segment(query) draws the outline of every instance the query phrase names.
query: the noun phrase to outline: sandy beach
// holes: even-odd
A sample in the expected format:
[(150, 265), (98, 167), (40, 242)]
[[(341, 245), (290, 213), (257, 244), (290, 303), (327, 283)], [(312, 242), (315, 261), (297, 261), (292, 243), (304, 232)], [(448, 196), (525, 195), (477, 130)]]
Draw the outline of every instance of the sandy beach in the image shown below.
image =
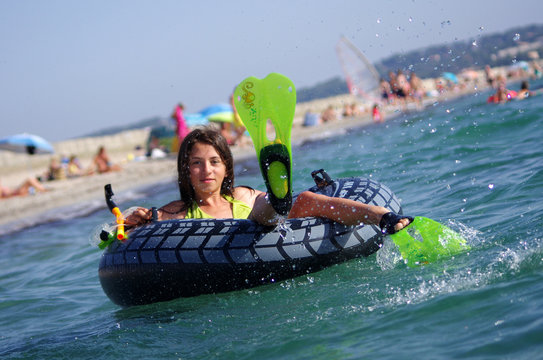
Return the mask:
[[(23, 228), (27, 222), (39, 223), (39, 217), (44, 213), (54, 210), (62, 211), (62, 208), (77, 203), (83, 204), (90, 201), (104, 199), (104, 184), (111, 184), (116, 194), (132, 189), (151, 185), (158, 182), (175, 181), (176, 173), (176, 161), (174, 156), (161, 159), (151, 159), (144, 161), (121, 161), (126, 158), (126, 153), (116, 152), (111, 152), (112, 157), (122, 165), (122, 171), (46, 182), (44, 184), (49, 191), (23, 197), (14, 197), (1, 200), (3, 204), (0, 208), (0, 226), (10, 224), (14, 229)], [(371, 117), (348, 118), (310, 128), (299, 126), (294, 126), (292, 135), (294, 147), (304, 142), (337, 135), (343, 133), (349, 129), (365, 126), (372, 122)], [(233, 146), (232, 150), (236, 164), (248, 161), (257, 161), (254, 149), (250, 144), (243, 147)], [(15, 171), (8, 177), (13, 185), (22, 180), (30, 173), (26, 167), (22, 167), (19, 171)]]
[[(143, 145), (148, 135), (149, 129), (131, 131), (107, 137), (97, 138), (85, 138), (65, 141), (54, 144), (57, 154), (78, 154), (84, 166), (89, 164), (97, 148), (101, 145), (107, 144), (107, 148), (112, 160), (122, 166), (122, 171), (47, 182), (43, 183), (49, 191), (28, 196), (3, 199), (0, 209), (0, 229), (9, 224), (9, 232), (24, 228), (28, 223), (35, 224), (40, 223), (40, 216), (47, 212), (60, 211), (65, 207), (76, 204), (84, 204), (91, 201), (103, 201), (105, 184), (112, 184), (115, 194), (160, 182), (175, 181), (176, 173), (176, 161), (173, 155), (167, 158), (142, 161), (129, 161), (136, 145)], [(363, 127), (373, 123), (370, 113), (369, 104), (365, 104), (365, 111), (360, 117), (341, 117), (337, 120), (312, 127), (302, 127), (303, 114), (309, 109), (319, 113), (331, 104), (339, 115), (345, 104), (360, 103), (360, 100), (351, 95), (342, 95), (330, 98), (320, 99), (297, 105), (292, 134), (293, 148), (305, 142), (340, 135), (350, 129)], [(25, 155), (8, 153), (2, 150), (0, 160), (3, 164), (1, 178), (3, 185), (13, 187), (22, 182), (27, 177), (45, 172), (52, 155), (42, 155), (29, 158)], [(437, 97), (425, 99), (427, 106), (433, 103), (450, 101), (462, 96), (482, 90), (481, 86), (468, 86), (461, 90), (447, 91)], [(236, 164), (248, 161), (257, 161), (252, 145), (233, 146), (232, 150)], [(383, 110), (387, 121), (403, 113), (398, 106), (389, 106)], [(417, 111), (415, 107), (410, 107), (410, 111)]]

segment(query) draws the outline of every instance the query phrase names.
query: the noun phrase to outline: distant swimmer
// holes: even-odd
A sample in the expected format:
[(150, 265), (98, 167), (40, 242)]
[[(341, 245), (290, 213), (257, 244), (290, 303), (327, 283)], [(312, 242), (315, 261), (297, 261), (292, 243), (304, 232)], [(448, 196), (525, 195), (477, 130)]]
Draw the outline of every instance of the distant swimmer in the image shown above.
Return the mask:
[(529, 88), (529, 82), (525, 80), (526, 81), (522, 81), (521, 86), (521, 88), (517, 95), (517, 99), (520, 100), (530, 97), (535, 95), (535, 92), (532, 92)]
[(517, 94), (517, 92), (513, 90), (510, 90), (506, 88), (506, 84), (504, 79), (498, 79), (497, 84), (497, 88), (495, 94), (488, 97), (487, 102), (490, 103), (504, 103), (516, 98)]

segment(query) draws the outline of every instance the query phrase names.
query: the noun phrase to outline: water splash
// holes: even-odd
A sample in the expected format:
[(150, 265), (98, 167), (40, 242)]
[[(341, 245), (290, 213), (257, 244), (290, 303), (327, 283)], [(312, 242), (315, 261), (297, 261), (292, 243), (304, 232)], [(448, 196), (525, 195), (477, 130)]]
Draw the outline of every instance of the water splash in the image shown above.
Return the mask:
[(279, 230), (280, 237), (284, 243), (285, 242), (289, 240), (290, 237), (290, 242), (293, 243), (296, 241), (295, 236), (293, 231), (287, 223), (286, 221), (286, 217), (277, 215), (279, 216), (277, 216), (278, 223), (277, 221), (277, 226)]
[(105, 223), (95, 226), (89, 235), (88, 240), (89, 244), (93, 247), (98, 247), (98, 246), (102, 241), (100, 237), (101, 232), (104, 231), (111, 233), (115, 231), (118, 226), (116, 223)]
[(390, 239), (391, 238), (386, 236), (381, 247), (378, 251), (376, 255), (376, 260), (378, 265), (383, 271), (390, 270), (396, 267), (399, 263), (403, 263), (404, 261), (401, 256), (398, 246)]

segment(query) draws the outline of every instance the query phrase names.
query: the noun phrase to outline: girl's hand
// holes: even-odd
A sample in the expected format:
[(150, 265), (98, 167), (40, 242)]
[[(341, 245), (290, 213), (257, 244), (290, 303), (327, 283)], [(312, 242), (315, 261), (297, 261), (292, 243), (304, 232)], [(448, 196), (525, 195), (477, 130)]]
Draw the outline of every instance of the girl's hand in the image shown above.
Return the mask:
[(147, 223), (151, 221), (152, 217), (152, 213), (151, 209), (144, 208), (142, 207), (137, 207), (132, 213), (125, 217), (125, 224), (128, 225), (135, 226), (139, 226)]

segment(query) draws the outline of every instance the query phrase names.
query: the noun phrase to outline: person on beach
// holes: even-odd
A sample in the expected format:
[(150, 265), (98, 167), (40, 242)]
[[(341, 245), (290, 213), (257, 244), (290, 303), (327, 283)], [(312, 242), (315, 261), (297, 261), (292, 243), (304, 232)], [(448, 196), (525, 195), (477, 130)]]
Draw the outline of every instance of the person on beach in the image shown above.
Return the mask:
[(93, 163), (96, 169), (99, 174), (111, 172), (116, 171), (120, 171), (121, 167), (118, 165), (111, 162), (107, 153), (104, 146), (101, 146), (98, 150), (97, 154), (94, 158)]
[(421, 109), (423, 104), (422, 102), (424, 95), (424, 90), (423, 86), (422, 81), (417, 75), (414, 71), (410, 74), (409, 83), (410, 87), (409, 98), (416, 103), (420, 110), (420, 107)]
[(329, 105), (323, 112), (321, 115), (321, 119), (323, 123), (331, 122), (337, 120), (337, 115), (335, 110), (333, 106), (331, 105)]
[(346, 103), (345, 105), (344, 103), (344, 107), (342, 115), (344, 117), (352, 117), (353, 115), (353, 114), (352, 110), (351, 105)]
[(67, 174), (68, 178), (73, 178), (78, 177), (84, 175), (84, 171), (82, 166), (79, 160), (76, 155), (71, 155), (68, 162), (66, 169)]
[(184, 107), (182, 103), (176, 105), (171, 116), (176, 122), (176, 132), (177, 136), (176, 140), (172, 146), (172, 151), (178, 151), (179, 145), (185, 137), (190, 131), (186, 123), (183, 113)]
[[(182, 142), (178, 156), (178, 183), (181, 199), (173, 201), (157, 210), (158, 220), (193, 218), (230, 218), (249, 219), (264, 225), (272, 225), (278, 222), (278, 215), (268, 201), (267, 193), (244, 186), (234, 186), (233, 156), (226, 141), (216, 130), (207, 127), (193, 130)], [(323, 217), (346, 225), (377, 224), (391, 232), (397, 231), (408, 225), (411, 218), (392, 213), (384, 207), (368, 205), (348, 199), (331, 197), (304, 190), (296, 199), (288, 216), (290, 218), (315, 217)], [(139, 226), (152, 220), (152, 210), (139, 207), (126, 217), (125, 224), (132, 226)]]
[(390, 71), (389, 74), (389, 80), (390, 86), (394, 95), (394, 102), (399, 104), (405, 111), (406, 109), (406, 101), (408, 94), (408, 88), (407, 90), (408, 83), (406, 78), (402, 71), (398, 69), (397, 73)]
[(235, 144), (247, 143), (244, 140), (244, 135), (246, 131), (246, 129), (236, 108), (234, 102), (234, 97), (232, 93), (229, 98), (229, 101), (232, 107), (233, 111), (233, 122), (232, 120), (234, 134), (235, 136)]
[(47, 191), (36, 178), (31, 177), (27, 179), (20, 185), (14, 189), (4, 186), (0, 182), (0, 198), (5, 199), (3, 198), (8, 198), (18, 196), (26, 196), (35, 192), (45, 192)]
[(538, 62), (534, 60), (535, 61), (532, 61), (530, 65), (533, 73), (532, 76), (534, 79), (538, 79), (542, 77), (543, 75), (543, 70), (539, 63)]
[(45, 175), (45, 178), (49, 181), (59, 180), (63, 180), (67, 178), (66, 173), (66, 169), (61, 163), (58, 157), (55, 156), (51, 158), (50, 162), (49, 167)]
[(397, 92), (398, 97), (408, 98), (410, 91), (410, 85), (408, 80), (406, 76), (401, 69), (398, 69), (397, 72), (396, 76)]
[(375, 103), (373, 106), (372, 111), (372, 118), (375, 124), (376, 123), (380, 123), (384, 122), (384, 115), (380, 112), (379, 107), (379, 105)]
[(386, 78), (382, 78), (380, 79), (379, 88), (379, 93), (380, 91), (382, 101), (386, 104), (389, 104), (394, 102), (394, 96), (392, 88), (390, 82), (385, 79)]
[(485, 65), (484, 72), (485, 70), (485, 76), (487, 84), (490, 87), (494, 87), (495, 85), (495, 78), (491, 68), (489, 65)]
[(307, 127), (312, 127), (321, 124), (321, 119), (318, 113), (315, 113), (310, 110), (306, 110), (308, 111), (305, 113), (303, 122), (302, 126)]

